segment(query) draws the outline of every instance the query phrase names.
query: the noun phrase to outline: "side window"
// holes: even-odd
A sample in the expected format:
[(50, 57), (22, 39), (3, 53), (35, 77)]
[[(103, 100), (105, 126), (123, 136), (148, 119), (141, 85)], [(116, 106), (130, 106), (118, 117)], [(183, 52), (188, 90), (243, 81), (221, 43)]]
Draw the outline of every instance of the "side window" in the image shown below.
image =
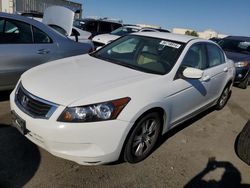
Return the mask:
[[(18, 44), (33, 43), (32, 38), (31, 26), (30, 25), (19, 21), (7, 19), (5, 22), (4, 29), (3, 27), (2, 32), (0, 36), (0, 44)], [(3, 19), (0, 24), (0, 25), (4, 23)]]
[(209, 67), (213, 67), (224, 63), (225, 61), (223, 53), (218, 47), (212, 44), (207, 44), (208, 59), (209, 63)]
[(100, 22), (99, 25), (100, 23), (99, 28), (99, 32), (104, 33), (110, 33), (111, 31), (111, 24), (107, 22)]
[(89, 21), (91, 22), (87, 22), (85, 28), (86, 26), (86, 31), (93, 32), (97, 32), (97, 22), (95, 21)]
[(203, 70), (207, 68), (206, 59), (206, 55), (205, 46), (201, 44), (196, 44), (192, 46), (191, 47), (186, 54), (182, 63), (182, 66), (195, 68)]
[(6, 21), (5, 30), (4, 28), (5, 33), (19, 33), (19, 30), (16, 24), (9, 22), (11, 21)]
[(33, 31), (34, 43), (52, 43), (52, 41), (50, 37), (42, 31), (39, 29), (35, 27), (33, 27)]

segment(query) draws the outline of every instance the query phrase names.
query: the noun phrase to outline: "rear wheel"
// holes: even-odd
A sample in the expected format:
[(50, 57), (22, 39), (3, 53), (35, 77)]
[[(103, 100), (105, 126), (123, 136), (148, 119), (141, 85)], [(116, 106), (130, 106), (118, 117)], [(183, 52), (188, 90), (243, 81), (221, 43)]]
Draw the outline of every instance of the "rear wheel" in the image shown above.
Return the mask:
[(159, 114), (155, 112), (152, 112), (147, 114), (138, 121), (132, 131), (129, 137), (125, 146), (124, 153), (124, 160), (130, 163), (136, 163), (141, 161), (147, 157), (152, 151), (159, 137), (161, 130), (162, 123)]
[(218, 101), (217, 102), (216, 106), (215, 106), (217, 110), (219, 110), (223, 109), (230, 97), (230, 92), (231, 94), (230, 87), (228, 86), (226, 86), (221, 95)]
[(250, 165), (250, 121), (248, 121), (248, 122), (243, 129), (239, 135), (236, 141), (236, 145), (235, 143), (236, 148), (236, 152), (240, 159), (241, 159), (249, 165)]

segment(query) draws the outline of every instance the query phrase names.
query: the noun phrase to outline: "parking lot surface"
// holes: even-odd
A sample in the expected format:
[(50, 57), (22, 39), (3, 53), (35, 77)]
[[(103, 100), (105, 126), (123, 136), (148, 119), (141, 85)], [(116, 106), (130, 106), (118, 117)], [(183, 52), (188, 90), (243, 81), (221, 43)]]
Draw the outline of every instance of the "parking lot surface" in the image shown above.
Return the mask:
[(250, 167), (240, 160), (235, 153), (234, 148), (234, 143), (237, 136), (250, 117), (250, 88), (244, 90), (234, 87), (232, 96), (225, 108), (220, 111), (209, 110), (190, 120), (182, 124), (165, 135), (160, 142), (156, 150), (145, 160), (137, 164), (131, 164), (124, 162), (119, 162), (111, 164), (99, 166), (81, 166), (73, 162), (55, 157), (32, 143), (23, 136), (16, 130), (10, 126), (10, 111), (8, 98), (9, 92), (0, 92), (0, 187), (92, 187), (180, 187), (239, 187), (243, 186), (250, 187)]

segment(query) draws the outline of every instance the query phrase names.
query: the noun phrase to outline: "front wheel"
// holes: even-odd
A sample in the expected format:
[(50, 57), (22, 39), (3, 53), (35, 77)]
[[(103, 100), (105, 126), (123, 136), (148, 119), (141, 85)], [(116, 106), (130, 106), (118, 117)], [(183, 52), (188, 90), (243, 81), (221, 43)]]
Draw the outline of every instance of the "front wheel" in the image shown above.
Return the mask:
[(161, 130), (162, 122), (160, 117), (158, 113), (154, 112), (152, 112), (147, 114), (138, 121), (135, 125), (131, 133), (128, 138), (124, 151), (124, 160), (130, 163), (136, 163), (141, 161), (147, 157), (152, 151), (159, 137)]
[(243, 89), (247, 89), (247, 88), (250, 83), (250, 73), (245, 80), (243, 82), (239, 83), (239, 87)]
[(230, 97), (231, 91), (230, 92), (230, 88), (228, 85), (223, 91), (220, 97), (217, 102), (216, 106), (214, 107), (218, 110), (219, 110), (223, 109)]

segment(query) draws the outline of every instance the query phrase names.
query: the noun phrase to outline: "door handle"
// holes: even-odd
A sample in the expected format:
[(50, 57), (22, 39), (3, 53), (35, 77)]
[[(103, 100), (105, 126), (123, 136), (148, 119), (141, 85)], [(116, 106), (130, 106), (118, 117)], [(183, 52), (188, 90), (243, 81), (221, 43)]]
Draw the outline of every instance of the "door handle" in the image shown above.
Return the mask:
[(37, 55), (38, 54), (44, 55), (42, 54), (48, 54), (50, 51), (47, 49), (41, 49), (37, 51)]
[(225, 72), (228, 72), (228, 67), (226, 67), (222, 70)]
[(202, 80), (202, 81), (206, 82), (210, 80), (210, 76), (208, 75), (207, 75), (203, 77)]

